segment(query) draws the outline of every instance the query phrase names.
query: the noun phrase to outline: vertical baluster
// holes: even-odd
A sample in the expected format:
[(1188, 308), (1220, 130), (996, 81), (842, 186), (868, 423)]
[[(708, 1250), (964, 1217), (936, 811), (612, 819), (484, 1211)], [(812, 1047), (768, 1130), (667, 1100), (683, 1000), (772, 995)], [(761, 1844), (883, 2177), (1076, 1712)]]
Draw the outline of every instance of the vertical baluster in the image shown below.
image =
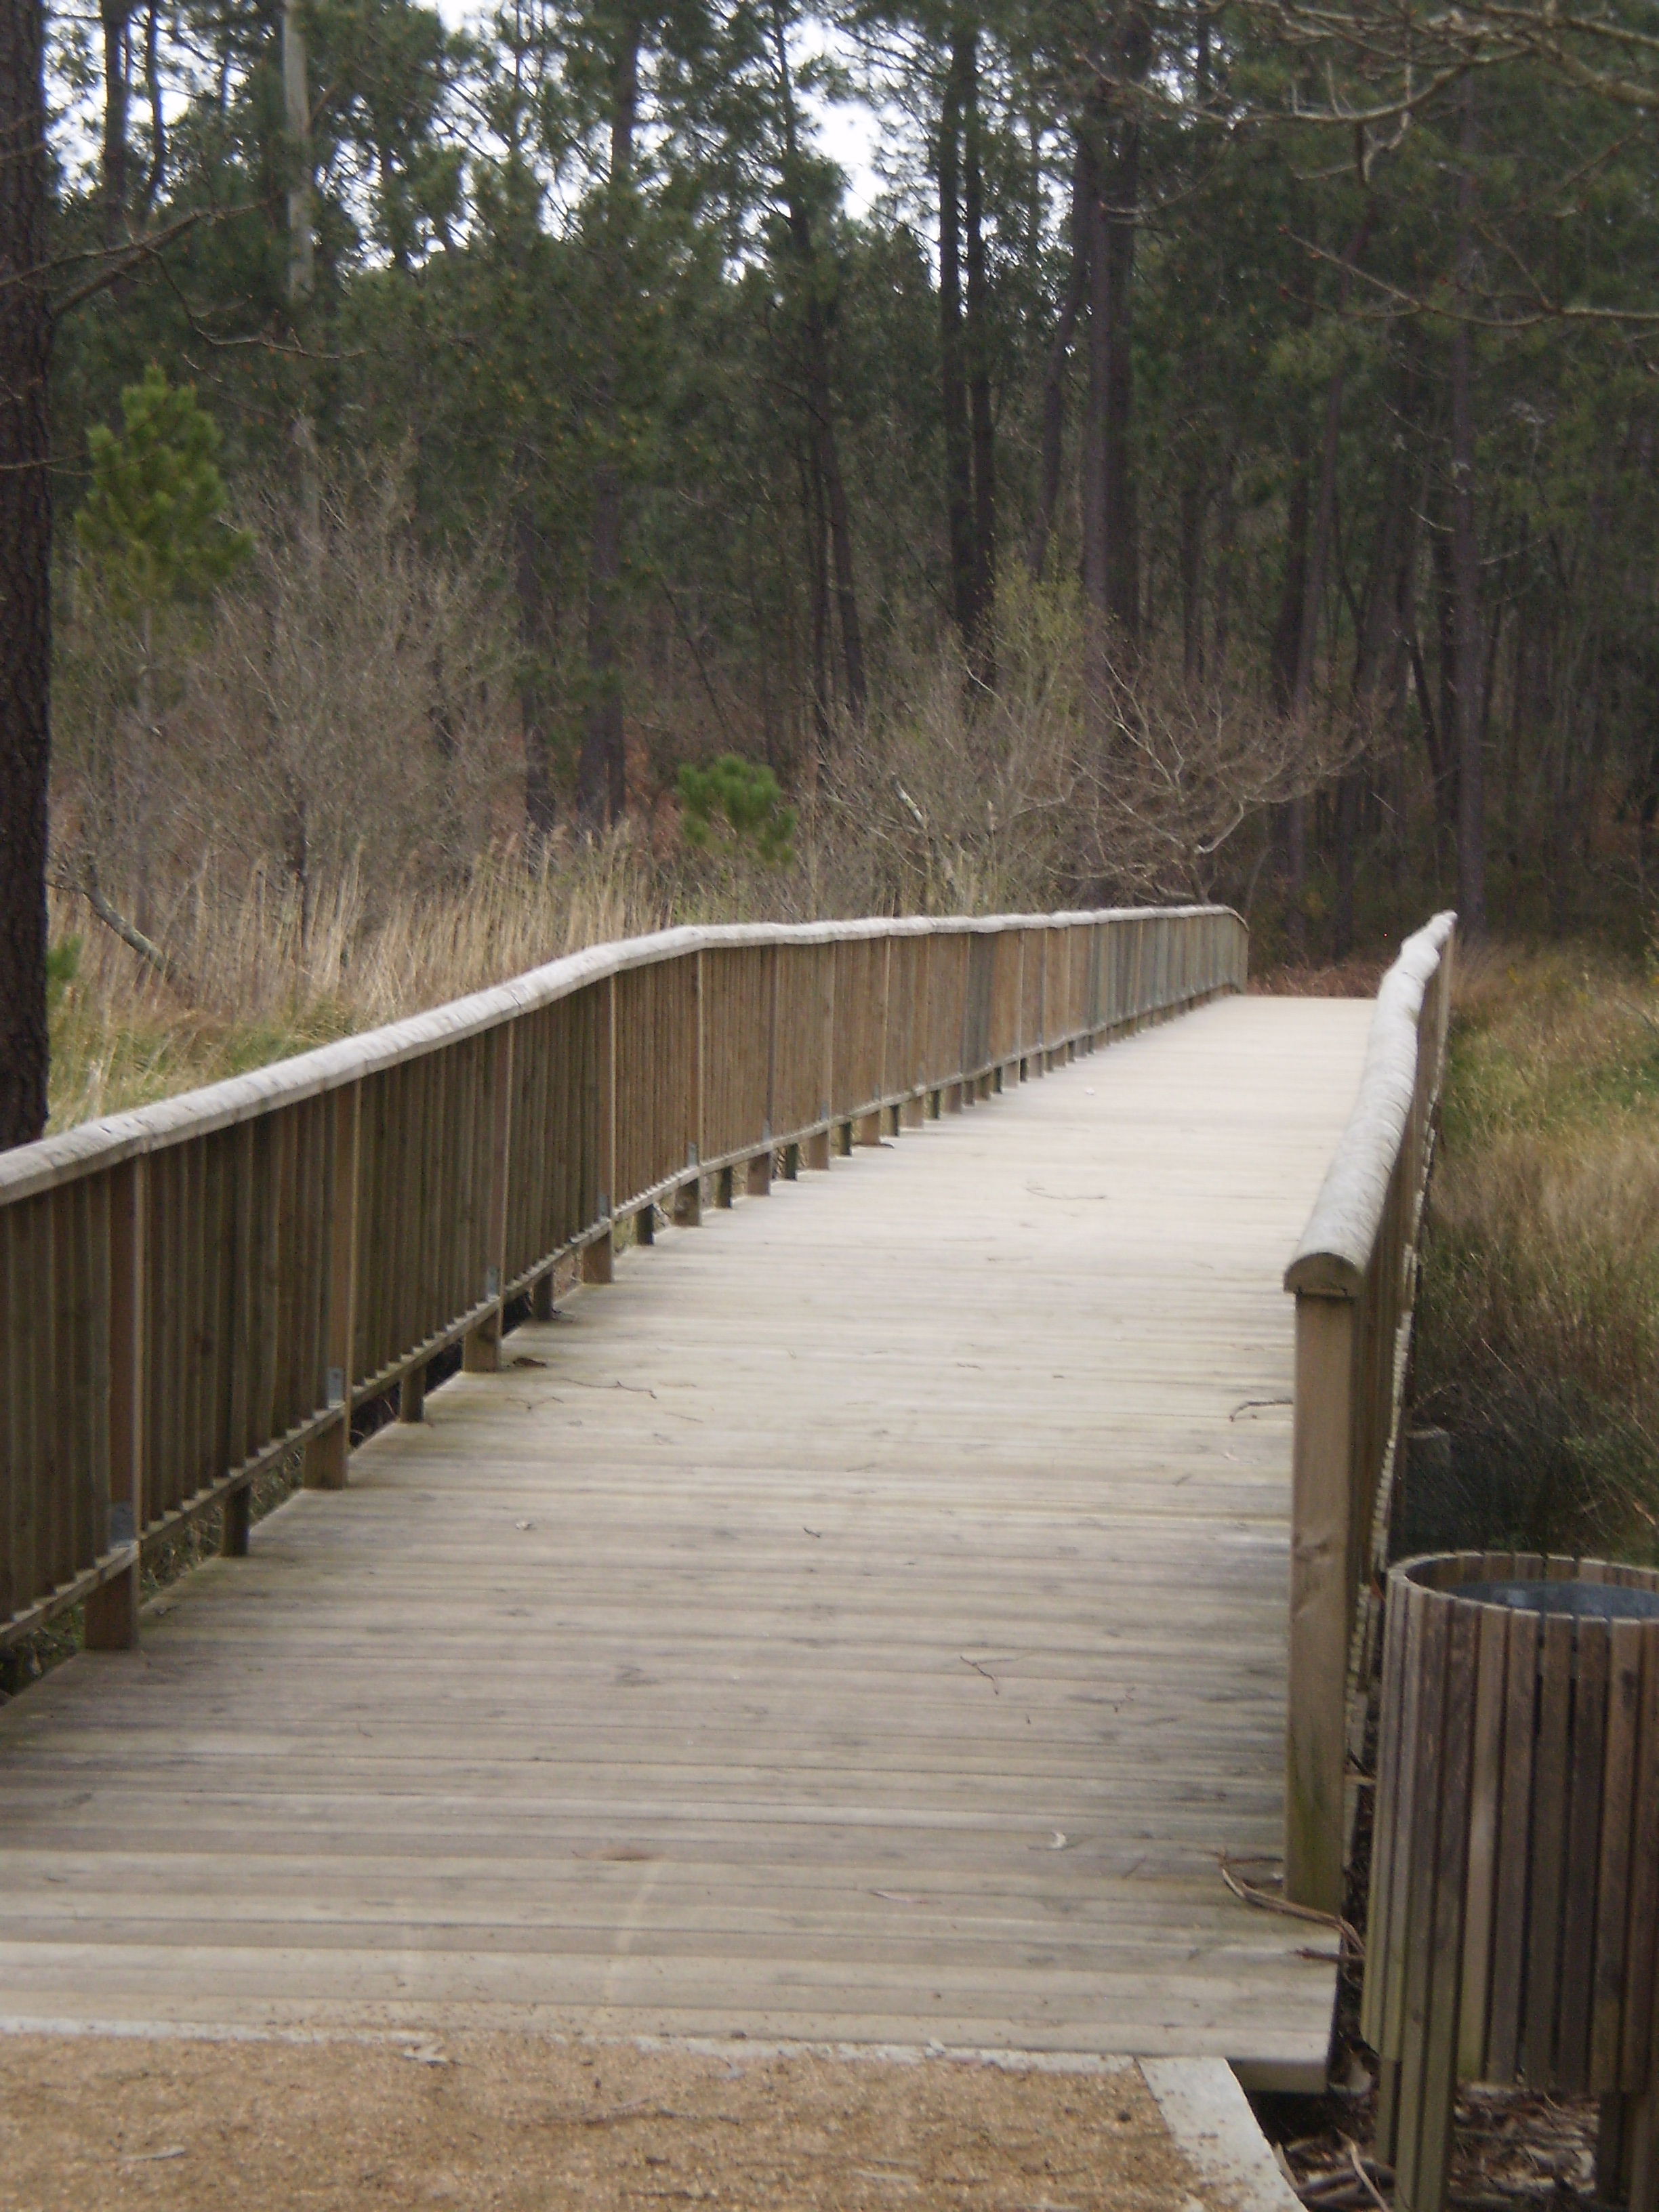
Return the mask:
[[(230, 1158), (227, 1312), (228, 1370), (223, 1376), (225, 1425), (222, 1459), (227, 1471), (240, 1466), (253, 1451), (250, 1410), (255, 1357), (253, 1336), (254, 1272), (253, 1237), (255, 1122), (239, 1123), (226, 1139)], [(227, 1496), (222, 1510), (221, 1549), (225, 1557), (245, 1556), (247, 1547), (251, 1492), (246, 1483)]]
[(485, 1120), (489, 1147), (483, 1181), (485, 1251), (482, 1296), (495, 1304), (464, 1340), (462, 1365), (468, 1372), (493, 1372), (498, 1370), (504, 1315), (511, 1148), (514, 1030), (512, 1022), (504, 1021), (481, 1041), (488, 1079)]
[(147, 1425), (149, 1271), (146, 1249), (149, 1162), (141, 1154), (117, 1167), (111, 1177), (108, 1249), (109, 1382), (108, 1540), (110, 1547), (130, 1547), (130, 1556), (117, 1573), (88, 1597), (84, 1612), (84, 1643), (88, 1650), (125, 1650), (137, 1643), (140, 1590), (138, 1542), (144, 1524), (143, 1463)]
[(330, 1489), (345, 1486), (350, 1439), (354, 1310), (357, 1268), (362, 1081), (345, 1084), (326, 1097), (320, 1162), (326, 1206), (321, 1218), (320, 1275), (324, 1298), (322, 1331), (324, 1403), (337, 1413), (326, 1426), (307, 1441), (304, 1474), (306, 1486)]
[(614, 1275), (614, 1243), (611, 1217), (616, 1188), (618, 1107), (625, 1113), (634, 1111), (635, 1100), (618, 1101), (617, 1087), (617, 978), (608, 977), (601, 991), (599, 1048), (599, 1104), (598, 1148), (601, 1181), (598, 1202), (598, 1216), (605, 1224), (600, 1235), (584, 1247), (580, 1265), (583, 1282), (599, 1285), (611, 1282)]

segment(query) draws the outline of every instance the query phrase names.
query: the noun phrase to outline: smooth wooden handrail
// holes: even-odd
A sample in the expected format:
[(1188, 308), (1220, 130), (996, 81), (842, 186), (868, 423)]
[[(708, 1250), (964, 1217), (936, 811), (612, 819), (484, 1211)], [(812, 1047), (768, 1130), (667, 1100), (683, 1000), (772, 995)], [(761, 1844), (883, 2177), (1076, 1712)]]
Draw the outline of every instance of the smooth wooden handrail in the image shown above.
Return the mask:
[(1421, 1218), (1432, 1158), (1445, 1058), (1455, 915), (1443, 912), (1406, 942), (1378, 993), (1357, 1102), (1284, 1282), (1296, 1298), (1296, 1330), (1285, 1891), (1291, 1901), (1331, 1913), (1341, 1910), (1346, 1875), (1347, 1771), (1359, 1705), (1353, 1691), (1365, 1673), (1376, 1624), (1371, 1587), (1383, 1563), (1414, 1304)]
[(1248, 930), (1230, 908), (1193, 907), (950, 920), (908, 919), (678, 929), (584, 951), (440, 1008), (172, 1100), (97, 1121), (0, 1157), (0, 1644), (84, 1598), (89, 1646), (118, 1648), (136, 1637), (139, 1553), (184, 1517), (222, 1503), (227, 1549), (246, 1547), (247, 1487), (263, 1470), (303, 1447), (308, 1482), (344, 1482), (352, 1407), (398, 1388), (404, 1416), (417, 1417), (428, 1362), (458, 1342), (468, 1368), (492, 1368), (511, 1300), (549, 1304), (554, 1267), (575, 1255), (589, 1280), (608, 1280), (615, 1228), (631, 1216), (647, 1235), (659, 1201), (694, 1224), (706, 1176), (727, 1199), (740, 1170), (751, 1193), (765, 1190), (777, 1151), (827, 1167), (832, 1150), (968, 1099), (1245, 981)]

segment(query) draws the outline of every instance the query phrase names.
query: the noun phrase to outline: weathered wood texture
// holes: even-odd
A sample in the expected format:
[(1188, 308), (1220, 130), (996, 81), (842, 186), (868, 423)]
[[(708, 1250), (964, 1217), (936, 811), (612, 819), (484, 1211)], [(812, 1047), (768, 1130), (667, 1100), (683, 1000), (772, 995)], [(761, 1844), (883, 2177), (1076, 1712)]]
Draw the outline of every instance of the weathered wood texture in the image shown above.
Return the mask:
[[(477, 996), (227, 1083), (0, 1155), (0, 1642), (112, 1581), (126, 1585), (94, 1607), (102, 1643), (131, 1632), (138, 1547), (303, 1444), (310, 1483), (343, 1481), (350, 1413), (460, 1340), (469, 1370), (487, 1372), (496, 1357), (505, 1306), (575, 1248), (594, 1246), (589, 1274), (603, 1275), (615, 1221), (678, 1192), (702, 1169), (740, 1166), (785, 1142), (813, 1146), (831, 1123), (880, 1115), (944, 1081), (980, 1080), (1004, 1063), (1125, 1030), (1243, 984), (1247, 932), (1228, 909), (1186, 908), (1053, 916), (677, 930), (575, 956)], [(137, 1437), (111, 1418), (117, 1383)]]
[[(1468, 1584), (1570, 1579), (1659, 1591), (1659, 1571), (1591, 1560), (1473, 1553), (1402, 1564), (1389, 1575), (1382, 1726), (1361, 2028), (1391, 2078), (1386, 2158), (1398, 2172), (1397, 2203), (1414, 2212), (1437, 2212), (1446, 2201), (1453, 2100), (1461, 2081), (1596, 2095), (1618, 2108), (1610, 2171), (1601, 2174), (1598, 2200), (1654, 2212), (1651, 2152), (1659, 1824), (1659, 1620), (1576, 1619), (1468, 1601)], [(1619, 2167), (1647, 2138), (1640, 2186)]]
[(1286, 1895), (1327, 1913), (1341, 1909), (1347, 1834), (1345, 1777), (1358, 1730), (1357, 1681), (1369, 1674), (1377, 1615), (1372, 1586), (1382, 1567), (1410, 1341), (1421, 1216), (1432, 1158), (1449, 1008), (1454, 916), (1443, 913), (1407, 941), (1378, 994), (1358, 1103), (1336, 1149), (1284, 1285), (1296, 1296), (1297, 1364), (1285, 1861)]
[(0, 2012), (13, 2019), (499, 2023), (1225, 2056), (1307, 2082), (1323, 2072), (1335, 1973), (1316, 1930), (1238, 1903), (1218, 1879), (1218, 1852), (1272, 1863), (1282, 1838), (1292, 1328), (1279, 1272), (1354, 1097), (1370, 1010), (1362, 1002), (1231, 997), (1070, 1066), (791, 1180), (616, 1258), (615, 1279), (507, 1338), (498, 1372), (461, 1374), (356, 1452), (346, 1491), (304, 1492), (253, 1530), (248, 1559), (211, 1562), (147, 1618), (142, 1651), (76, 1658), (0, 1714)]

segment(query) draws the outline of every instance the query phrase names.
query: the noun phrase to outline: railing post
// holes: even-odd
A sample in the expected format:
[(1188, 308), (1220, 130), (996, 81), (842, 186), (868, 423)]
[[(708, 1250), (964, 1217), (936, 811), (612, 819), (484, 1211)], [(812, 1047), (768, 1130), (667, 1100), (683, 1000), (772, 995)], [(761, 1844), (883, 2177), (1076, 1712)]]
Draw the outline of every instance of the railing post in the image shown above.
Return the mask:
[(147, 1269), (145, 1251), (148, 1160), (139, 1154), (114, 1172), (111, 1197), (109, 1233), (110, 1406), (109, 1410), (109, 1549), (131, 1546), (131, 1558), (118, 1573), (89, 1595), (84, 1607), (84, 1645), (90, 1651), (131, 1649), (138, 1641), (147, 1375)]
[[(688, 1167), (698, 1168), (705, 1152), (704, 1113), (704, 958), (700, 950), (692, 957), (694, 1015), (692, 1029), (692, 1059), (689, 1074), (689, 1118), (694, 1134), (689, 1148)], [(692, 1175), (675, 1191), (670, 1212), (676, 1227), (690, 1228), (702, 1224), (702, 1177), (700, 1172)]]
[(694, 1065), (691, 1073), (691, 1117), (695, 1132), (695, 1158), (699, 1164), (707, 1155), (706, 1104), (707, 1027), (704, 953), (700, 949), (694, 957), (693, 980), (695, 1017), (693, 1030)]
[(746, 1194), (750, 1197), (769, 1196), (773, 1180), (774, 1153), (770, 1140), (775, 1123), (776, 1070), (778, 1040), (778, 965), (776, 947), (766, 948), (764, 955), (767, 980), (765, 993), (767, 1008), (765, 1102), (762, 1134), (766, 1145), (764, 1151), (747, 1160), (745, 1177)]
[(1298, 1291), (1296, 1297), (1285, 1894), (1287, 1900), (1328, 1913), (1340, 1912), (1343, 1900), (1346, 1832), (1345, 1796), (1353, 1499), (1358, 1303), (1354, 1298)]
[(818, 1111), (827, 1126), (809, 1133), (803, 1147), (802, 1162), (811, 1170), (829, 1171), (832, 1152), (832, 1136), (828, 1123), (833, 1100), (836, 947), (834, 940), (821, 941), (814, 947), (819, 963), (822, 1034), (821, 1088)]
[(1016, 1084), (1025, 1079), (1026, 1057), (1024, 983), (1029, 933), (1022, 927), (1018, 934), (1018, 957), (1016, 965), (1014, 995), (1015, 1015), (1012, 1043), (1012, 1079)]
[(354, 1349), (362, 1082), (355, 1079), (331, 1094), (332, 1151), (326, 1259), (325, 1350), (325, 1405), (338, 1409), (337, 1417), (306, 1445), (303, 1479), (306, 1487), (336, 1489), (345, 1486), (350, 1443), (352, 1366)]
[(495, 1030), (490, 1040), (489, 1110), (491, 1128), (485, 1216), (485, 1261), (483, 1297), (497, 1300), (495, 1306), (463, 1341), (463, 1368), (468, 1372), (495, 1372), (498, 1370), (504, 1316), (514, 1060), (514, 1028), (509, 1021)]
[[(890, 1091), (897, 1087), (890, 1068), (890, 1054), (892, 1030), (890, 1003), (892, 986), (892, 938), (890, 933), (882, 939), (882, 962), (883, 974), (880, 1005), (880, 1031), (879, 1049), (876, 1056), (878, 1099), (884, 1099)], [(877, 1144), (880, 1141), (880, 1113), (878, 1108)]]
[[(229, 1417), (226, 1449), (226, 1468), (234, 1468), (247, 1455), (252, 1443), (249, 1426), (254, 1261), (255, 1124), (245, 1121), (236, 1128), (228, 1221), (231, 1247), (228, 1266), (234, 1270), (232, 1291), (232, 1347), (228, 1376)], [(251, 1528), (251, 1486), (245, 1483), (225, 1494), (221, 1514), (221, 1554), (229, 1559), (247, 1556)]]
[(1038, 971), (1035, 1034), (1028, 1053), (1031, 1073), (1039, 1079), (1051, 1072), (1050, 1043), (1053, 989), (1052, 980), (1053, 964), (1048, 927), (1041, 929), (1041, 940), (1036, 955)]

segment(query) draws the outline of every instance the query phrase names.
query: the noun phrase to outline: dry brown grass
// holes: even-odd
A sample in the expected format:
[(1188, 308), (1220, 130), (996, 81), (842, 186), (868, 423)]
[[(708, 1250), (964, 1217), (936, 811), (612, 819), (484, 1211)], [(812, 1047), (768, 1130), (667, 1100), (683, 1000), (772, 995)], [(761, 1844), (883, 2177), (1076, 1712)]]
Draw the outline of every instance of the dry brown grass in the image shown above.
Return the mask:
[(1418, 1352), (1417, 1416), (1452, 1431), (1455, 1485), (1471, 1541), (1519, 1543), (1528, 1549), (1601, 1550), (1645, 1559), (1659, 1555), (1659, 993), (1638, 970), (1576, 952), (1522, 957), (1494, 950), (1462, 964), (1443, 1139), (1432, 1195)]
[[(636, 730), (629, 823), (596, 843), (562, 832), (528, 854), (522, 840), (525, 765), (518, 720), (519, 644), (498, 562), (422, 544), (396, 466), (344, 474), (325, 486), (320, 532), (274, 492), (246, 506), (257, 548), (246, 569), (207, 606), (169, 606), (142, 632), (76, 578), (60, 641), (53, 804), (58, 942), (80, 939), (79, 969), (57, 1010), (51, 1111), (59, 1127), (191, 1086), (448, 1000), (589, 944), (682, 921), (1011, 911), (1224, 894), (1267, 810), (1333, 771), (1330, 742), (1146, 659), (1094, 702), (1084, 696), (1081, 610), (1074, 590), (1012, 588), (1000, 609), (996, 693), (977, 690), (950, 647), (889, 646), (870, 719), (833, 731), (827, 759), (803, 771), (793, 854), (778, 866), (729, 836), (696, 853), (680, 838), (673, 777), (704, 745), (696, 728)], [(151, 967), (112, 931), (114, 915), (161, 950)]]
[(661, 927), (669, 912), (660, 884), (625, 842), (532, 871), (512, 852), (487, 860), (462, 886), (431, 888), (375, 915), (356, 871), (348, 870), (313, 899), (302, 927), (301, 891), (292, 882), (259, 872), (241, 883), (198, 878), (155, 925), (182, 978), (171, 985), (92, 918), (82, 900), (63, 890), (54, 895), (54, 937), (79, 943), (75, 974), (53, 1013), (52, 1127), (62, 1127), (198, 1085), (485, 987), (585, 945)]

